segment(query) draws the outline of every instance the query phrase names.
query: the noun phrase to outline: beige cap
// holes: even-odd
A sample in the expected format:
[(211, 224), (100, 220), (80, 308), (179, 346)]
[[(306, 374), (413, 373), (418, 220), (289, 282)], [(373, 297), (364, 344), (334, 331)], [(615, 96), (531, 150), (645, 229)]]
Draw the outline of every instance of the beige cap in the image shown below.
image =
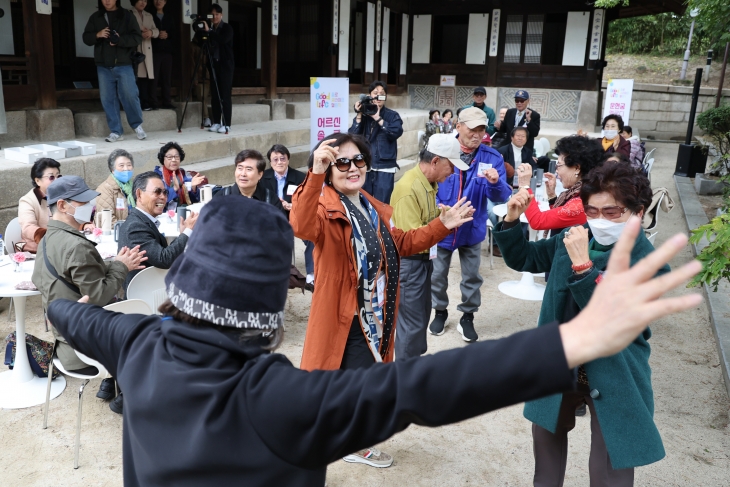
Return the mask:
[(458, 122), (463, 123), (470, 129), (474, 129), (479, 126), (487, 126), (487, 118), (486, 114), (482, 109), (475, 107), (470, 107), (462, 110), (459, 116)]
[(448, 159), (452, 164), (462, 171), (466, 171), (469, 169), (469, 165), (462, 161), (460, 157), (460, 145), (457, 139), (451, 134), (433, 134), (428, 140), (425, 150), (437, 156)]

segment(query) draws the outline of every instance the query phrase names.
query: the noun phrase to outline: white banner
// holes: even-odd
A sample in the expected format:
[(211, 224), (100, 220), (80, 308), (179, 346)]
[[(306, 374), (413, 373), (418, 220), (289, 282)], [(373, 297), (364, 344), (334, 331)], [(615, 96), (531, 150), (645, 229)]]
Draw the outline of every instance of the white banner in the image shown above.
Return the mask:
[(271, 35), (274, 35), (278, 36), (279, 20), (279, 0), (272, 0), (272, 26)]
[(42, 14), (51, 15), (52, 13), (52, 8), (51, 1), (49, 0), (36, 0), (36, 7), (37, 13)]
[(602, 118), (610, 114), (616, 114), (621, 116), (625, 124), (629, 124), (629, 119), (634, 79), (609, 79), (607, 85)]
[(333, 78), (311, 77), (310, 82), (311, 114), (310, 145), (312, 149), (324, 137), (333, 133), (346, 132), (349, 127), (349, 78)]
[(593, 23), (591, 27), (590, 49), (589, 56), (589, 60), (596, 60), (600, 59), (604, 20), (604, 9), (595, 9), (593, 16)]
[(501, 9), (495, 9), (492, 13), (491, 38), (490, 37), (489, 57), (496, 57), (498, 52), (499, 31), (501, 16)]

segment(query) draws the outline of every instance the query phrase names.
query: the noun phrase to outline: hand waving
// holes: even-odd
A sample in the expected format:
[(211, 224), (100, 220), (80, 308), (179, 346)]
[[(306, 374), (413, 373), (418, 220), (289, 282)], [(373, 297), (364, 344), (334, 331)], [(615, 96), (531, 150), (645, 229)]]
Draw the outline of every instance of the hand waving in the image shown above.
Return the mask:
[(315, 174), (325, 174), (331, 163), (333, 163), (337, 157), (339, 150), (337, 147), (332, 147), (331, 144), (335, 142), (333, 139), (329, 139), (322, 142), (313, 154), (313, 163), (312, 172)]
[(450, 230), (456, 228), (473, 219), (474, 208), (472, 207), (470, 202), (466, 201), (465, 197), (458, 201), (455, 205), (449, 208), (441, 206), (441, 212), (439, 217), (446, 228)]

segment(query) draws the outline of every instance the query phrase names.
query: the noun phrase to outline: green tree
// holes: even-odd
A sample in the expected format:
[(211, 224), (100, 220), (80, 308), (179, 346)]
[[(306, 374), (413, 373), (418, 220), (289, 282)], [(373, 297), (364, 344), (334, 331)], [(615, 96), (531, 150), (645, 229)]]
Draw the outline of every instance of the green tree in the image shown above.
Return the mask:
[(720, 48), (724, 51), (725, 44), (730, 41), (730, 29), (727, 22), (730, 18), (730, 2), (727, 0), (689, 0), (687, 10), (698, 9), (699, 13), (696, 18), (697, 24), (701, 25), (711, 39), (712, 47), (716, 49)]

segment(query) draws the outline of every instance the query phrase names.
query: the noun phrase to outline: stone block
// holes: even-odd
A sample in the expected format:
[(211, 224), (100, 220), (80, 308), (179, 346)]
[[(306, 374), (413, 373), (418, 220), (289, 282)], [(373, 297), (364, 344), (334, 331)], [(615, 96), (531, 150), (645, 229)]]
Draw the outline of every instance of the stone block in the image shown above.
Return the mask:
[(298, 146), (288, 147), (290, 154), (290, 167), (297, 169), (300, 168), (305, 168), (310, 154), (310, 148), (308, 144)]
[(679, 135), (685, 134), (687, 130), (687, 124), (682, 122), (671, 122), (657, 121), (656, 131), (665, 132), (675, 133)]
[(725, 186), (723, 182), (715, 179), (711, 179), (702, 174), (697, 174), (695, 178), (694, 183), (695, 191), (700, 195), (711, 195), (722, 194)]
[(666, 101), (659, 102), (658, 106), (654, 109), (661, 112), (667, 111), (678, 112), (689, 112), (691, 108), (691, 99), (686, 101), (678, 101), (664, 102)]
[[(270, 120), (270, 106), (263, 104), (232, 104), (232, 121), (231, 125), (238, 125), (250, 123), (257, 123)], [(210, 114), (212, 113), (212, 109), (209, 105), (208, 109)]]
[(263, 133), (249, 134), (247, 135), (234, 137), (232, 144), (232, 156), (245, 149), (253, 149), (258, 151), (265, 155), (272, 145), (277, 144), (278, 133), (274, 132), (267, 132)]
[[(670, 101), (672, 96), (668, 93), (663, 93), (644, 91), (637, 91), (635, 88), (633, 95), (634, 100), (655, 101), (653, 102), (662, 101)], [(604, 100), (605, 98), (605, 91), (604, 93)]]
[(10, 141), (24, 141), (28, 139), (26, 132), (27, 116), (24, 110), (18, 111), (10, 111), (6, 112), (7, 128), (7, 134), (0, 134), (0, 144), (5, 145)]
[(684, 121), (686, 116), (689, 114), (685, 112), (673, 111), (667, 112), (655, 112), (652, 117), (658, 122), (680, 122)]
[[(3, 165), (0, 176), (0, 208), (17, 207), (18, 200), (32, 188), (30, 177), (30, 170), (32, 166), (30, 165), (8, 161), (7, 166)], [(74, 158), (60, 161), (62, 174), (67, 175), (76, 175), (81, 177), (85, 177), (83, 160), (80, 158)], [(0, 227), (0, 234), (4, 229)]]
[(70, 140), (75, 138), (73, 114), (68, 108), (60, 108), (59, 109), (43, 110), (26, 110), (26, 134), (29, 139), (45, 142), (63, 140)]
[[(83, 177), (90, 188), (94, 189), (109, 177), (109, 172), (107, 159), (109, 154), (98, 154), (84, 158), (83, 157), (84, 171)], [(154, 166), (150, 167), (145, 167), (140, 158), (136, 153), (132, 153), (135, 164), (134, 173), (138, 174), (147, 170), (151, 170)], [(66, 174), (64, 165), (62, 161), (62, 167), (64, 167), (64, 174)]]
[(176, 118), (176, 123), (179, 124), (183, 114), (183, 110), (185, 109), (185, 118), (182, 124), (182, 128), (188, 128), (199, 127), (201, 123), (201, 118), (202, 102), (196, 101), (189, 101), (186, 110), (184, 102), (173, 102), (173, 106), (175, 106)]
[(657, 122), (650, 120), (639, 120), (641, 119), (636, 120), (632, 119), (631, 124), (632, 127), (642, 131), (652, 131), (656, 130)]
[[(4, 234), (8, 224), (15, 218), (18, 217), (18, 210), (16, 205), (15, 207), (0, 209), (0, 233)], [(17, 200), (16, 203), (17, 206)]]
[[(106, 137), (110, 132), (104, 112), (79, 112), (74, 115), (75, 130), (78, 137)], [(146, 132), (151, 132), (172, 130), (176, 130), (177, 126), (177, 116), (175, 111), (171, 110), (156, 110), (152, 111), (143, 112), (143, 127)], [(128, 124), (125, 112), (122, 111), (120, 116), (125, 137), (128, 136), (134, 136), (134, 131)]]
[(270, 109), (270, 120), (283, 120), (287, 118), (286, 99), (262, 99), (257, 102), (258, 104), (267, 105)]
[(184, 144), (185, 153), (186, 153), (185, 165), (191, 164), (204, 161), (230, 157), (233, 153), (232, 148), (233, 144), (231, 138), (225, 137), (213, 138), (209, 140), (201, 141), (191, 144)]
[(286, 104), (286, 119), (303, 119), (310, 118), (311, 110), (311, 102), (290, 102)]
[(310, 139), (310, 132), (309, 128), (303, 129), (292, 130), (284, 132), (279, 132), (277, 136), (277, 143), (284, 145), (290, 148), (293, 146), (305, 145), (309, 145)]
[(582, 91), (579, 104), (576, 125), (576, 129), (589, 130), (593, 130), (596, 114), (598, 102), (598, 96), (596, 91)]

